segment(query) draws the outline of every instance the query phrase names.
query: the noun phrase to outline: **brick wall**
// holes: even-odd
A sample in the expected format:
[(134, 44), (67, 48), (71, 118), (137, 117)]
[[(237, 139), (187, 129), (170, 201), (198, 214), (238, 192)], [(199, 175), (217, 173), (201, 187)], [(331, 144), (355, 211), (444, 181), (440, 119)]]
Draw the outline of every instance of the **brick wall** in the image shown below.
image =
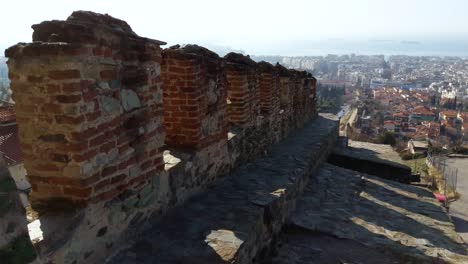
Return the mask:
[(164, 130), (162, 124), (162, 94), (160, 76), (161, 48), (162, 42), (138, 37), (125, 22), (108, 16), (87, 12), (75, 12), (65, 21), (47, 21), (34, 26), (33, 43), (19, 44), (8, 49), (5, 53), (9, 59), (8, 63), (22, 150), (24, 155), (24, 162), (33, 191), (32, 200), (37, 202), (58, 198), (64, 198), (78, 205), (84, 205), (89, 201), (97, 201), (110, 199), (126, 190), (142, 184), (150, 177), (158, 173), (163, 167), (161, 147), (164, 141)]
[(259, 73), (260, 74), (259, 81), (260, 104), (262, 113), (267, 114), (277, 114), (280, 108), (279, 91), (279, 78), (278, 74), (273, 65), (269, 63), (263, 61), (258, 63)]
[(165, 50), (163, 54), (162, 75), (164, 87), (164, 122), (167, 132), (166, 144), (170, 146), (200, 149), (219, 141), (227, 140), (227, 128), (226, 111), (227, 107), (226, 96), (226, 80), (224, 72), (224, 61), (216, 54), (205, 48), (194, 45), (189, 45), (182, 47), (178, 45)]
[(310, 119), (316, 115), (315, 110), (315, 104), (316, 84), (316, 80), (309, 72), (305, 81), (305, 95), (306, 101), (305, 103), (306, 121)]
[[(249, 155), (248, 159), (282, 138), (314, 116), (315, 79), (308, 73), (287, 69), (278, 64), (274, 66), (265, 62), (256, 63), (247, 56), (231, 53), (222, 58), (205, 48), (194, 45), (174, 46), (162, 51), (160, 45), (166, 43), (137, 36), (126, 22), (106, 15), (80, 11), (74, 13), (65, 21), (47, 21), (33, 26), (33, 43), (19, 43), (6, 51), (21, 142), (27, 173), (33, 188), (32, 201), (36, 203), (62, 198), (79, 205), (108, 200), (126, 191), (139, 188), (163, 171), (163, 150), (167, 148), (188, 149), (200, 152), (202, 157), (211, 157), (199, 162), (204, 169), (211, 168), (213, 154), (226, 152), (227, 130), (228, 124), (243, 128), (235, 142), (243, 147), (238, 155)], [(215, 174), (226, 169), (219, 169), (210, 173), (210, 178), (215, 179)], [(220, 161), (217, 167), (224, 168), (227, 161)], [(229, 151), (236, 151), (232, 145)]]
[(283, 66), (277, 63), (275, 66), (275, 69), (279, 77), (279, 91), (280, 105), (281, 109), (285, 110), (291, 108), (292, 108), (293, 104), (292, 103), (292, 94), (290, 90), (291, 72), (288, 70)]
[(228, 120), (230, 124), (235, 125), (243, 126), (256, 119), (259, 113), (260, 107), (259, 103), (258, 76), (256, 63), (247, 56), (235, 53), (229, 53), (224, 58), (226, 62), (227, 93), (228, 99)]

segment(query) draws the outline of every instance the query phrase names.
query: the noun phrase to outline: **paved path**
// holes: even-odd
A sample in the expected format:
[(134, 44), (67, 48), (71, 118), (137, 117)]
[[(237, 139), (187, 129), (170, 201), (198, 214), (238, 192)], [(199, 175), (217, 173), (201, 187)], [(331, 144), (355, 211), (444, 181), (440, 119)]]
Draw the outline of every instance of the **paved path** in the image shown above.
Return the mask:
[(455, 202), (451, 204), (450, 209), (450, 214), (454, 222), (457, 231), (467, 244), (468, 242), (468, 158), (450, 158), (446, 160), (448, 165), (453, 168), (458, 168), (458, 173), (457, 192), (461, 194), (461, 198)]

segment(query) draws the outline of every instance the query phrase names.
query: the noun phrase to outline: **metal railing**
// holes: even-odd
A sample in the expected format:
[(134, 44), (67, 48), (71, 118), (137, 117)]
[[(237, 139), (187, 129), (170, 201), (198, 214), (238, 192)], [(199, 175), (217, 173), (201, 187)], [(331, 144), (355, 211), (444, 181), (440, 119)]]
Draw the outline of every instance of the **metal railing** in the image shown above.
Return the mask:
[[(444, 190), (445, 200), (445, 204), (448, 209), (448, 203), (449, 203), (447, 194), (450, 193), (456, 194), (458, 177), (458, 168), (454, 168), (449, 166), (447, 162), (448, 157), (444, 156), (439, 156), (428, 153), (427, 158), (428, 163), (430, 163), (433, 167), (439, 171), (442, 177), (443, 181), (443, 186), (439, 186), (439, 188)], [(432, 183), (434, 187), (437, 184), (434, 176), (432, 176)]]

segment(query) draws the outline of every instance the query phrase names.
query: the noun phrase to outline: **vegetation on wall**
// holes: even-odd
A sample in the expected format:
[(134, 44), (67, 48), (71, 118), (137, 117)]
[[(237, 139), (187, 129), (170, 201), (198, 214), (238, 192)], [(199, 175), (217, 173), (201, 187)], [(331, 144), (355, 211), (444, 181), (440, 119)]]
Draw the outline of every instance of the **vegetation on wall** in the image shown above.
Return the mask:
[(378, 136), (376, 140), (378, 144), (385, 144), (394, 146), (397, 142), (394, 133), (390, 132), (384, 132)]
[(319, 82), (317, 85), (317, 110), (320, 112), (329, 113), (333, 113), (335, 114), (340, 111), (342, 105), (344, 100), (343, 98), (345, 94), (345, 87), (340, 87), (325, 85), (321, 85)]
[(5, 261), (1, 263), (18, 264), (22, 264), (29, 263), (36, 258), (36, 253), (34, 248), (27, 234), (25, 234), (15, 240), (6, 247), (0, 250), (0, 260)]

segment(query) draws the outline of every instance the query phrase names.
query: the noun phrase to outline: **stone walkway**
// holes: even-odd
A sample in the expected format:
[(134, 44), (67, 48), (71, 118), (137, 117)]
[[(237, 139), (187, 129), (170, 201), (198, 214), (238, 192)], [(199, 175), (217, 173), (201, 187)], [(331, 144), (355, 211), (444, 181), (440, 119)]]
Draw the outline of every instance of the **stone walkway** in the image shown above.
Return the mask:
[[(444, 210), (433, 197), (430, 192), (422, 188), (386, 180), (331, 165), (326, 163), (320, 170), (309, 182), (302, 197), (298, 201), (297, 209), (291, 219), (293, 226), (312, 232), (320, 232), (342, 239), (352, 240), (361, 243), (361, 247), (369, 247), (375, 250), (371, 252), (377, 257), (382, 254), (390, 256), (387, 260), (391, 261), (396, 259), (401, 263), (468, 263), (467, 249), (463, 242), (455, 231), (454, 226)], [(296, 262), (292, 259), (280, 260), (280, 256), (295, 255), (287, 253), (297, 245), (301, 245), (304, 238), (296, 240), (292, 239), (278, 242), (287, 245), (278, 249), (279, 253), (275, 263), (322, 263), (311, 258), (310, 261)], [(322, 249), (317, 249), (318, 252), (334, 247), (334, 243), (328, 244), (322, 243)], [(375, 263), (371, 258), (367, 260), (357, 260), (361, 263)], [(333, 263), (340, 263), (337, 254)], [(313, 241), (315, 235), (311, 234), (309, 239)], [(353, 263), (353, 258), (346, 260)]]
[(338, 166), (348, 168), (353, 170), (378, 176), (387, 179), (405, 183), (410, 183), (412, 179), (411, 174), (411, 168), (405, 164), (399, 155), (390, 145), (378, 144), (349, 140), (347, 147), (338, 145), (334, 148), (333, 154), (330, 156), (329, 162)]
[(395, 166), (399, 165), (406, 168), (407, 166), (395, 150), (389, 145), (380, 144), (376, 144), (365, 142), (349, 140), (348, 143), (348, 148), (339, 148), (334, 150), (345, 153), (349, 153), (349, 155), (355, 156), (359, 156), (363, 159), (369, 160), (373, 160), (377, 162), (388, 163)]
[(324, 161), (334, 144), (338, 131), (336, 118), (328, 115), (322, 115), (285, 141), (275, 145), (265, 157), (239, 168), (211, 189), (160, 219), (156, 217), (150, 228), (138, 240), (109, 260), (109, 263), (188, 263), (192, 264), (203, 263), (250, 263), (261, 258), (262, 250), (269, 246), (273, 238), (280, 232), (284, 222), (294, 209), (297, 198), (305, 187), (308, 179)]
[(337, 238), (333, 236), (322, 233), (314, 232), (299, 228), (286, 228), (281, 234), (279, 239), (275, 246), (277, 250), (273, 253), (275, 256), (264, 261), (264, 263), (279, 264), (339, 264), (343, 263), (356, 264), (358, 263), (362, 264), (366, 263), (373, 264), (397, 264), (401, 263), (395, 256), (372, 248), (353, 240)]

